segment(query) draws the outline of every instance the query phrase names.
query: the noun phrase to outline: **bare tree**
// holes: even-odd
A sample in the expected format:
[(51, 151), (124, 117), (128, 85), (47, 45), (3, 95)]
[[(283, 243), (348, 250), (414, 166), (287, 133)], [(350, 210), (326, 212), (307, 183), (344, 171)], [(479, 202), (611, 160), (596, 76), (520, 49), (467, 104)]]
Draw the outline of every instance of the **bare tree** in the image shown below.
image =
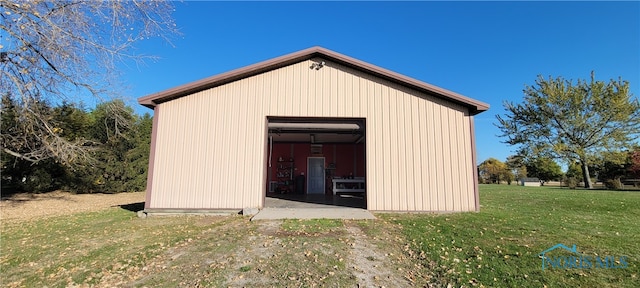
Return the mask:
[[(117, 79), (117, 64), (129, 61), (140, 61), (150, 57), (133, 53), (133, 45), (142, 40), (154, 37), (160, 37), (166, 40), (177, 33), (172, 17), (173, 7), (169, 1), (148, 1), (142, 0), (116, 1), (72, 0), (67, 1), (15, 0), (0, 0), (0, 93), (7, 95), (15, 102), (21, 129), (12, 133), (2, 133), (2, 146), (3, 152), (32, 162), (36, 162), (53, 157), (64, 163), (69, 163), (84, 157), (89, 145), (83, 140), (70, 141), (59, 135), (54, 123), (39, 108), (41, 102), (56, 103), (63, 101), (76, 102), (86, 95), (102, 100), (111, 99), (115, 94), (114, 83)], [(113, 113), (115, 122), (126, 126), (126, 122), (116, 117), (122, 113)]]

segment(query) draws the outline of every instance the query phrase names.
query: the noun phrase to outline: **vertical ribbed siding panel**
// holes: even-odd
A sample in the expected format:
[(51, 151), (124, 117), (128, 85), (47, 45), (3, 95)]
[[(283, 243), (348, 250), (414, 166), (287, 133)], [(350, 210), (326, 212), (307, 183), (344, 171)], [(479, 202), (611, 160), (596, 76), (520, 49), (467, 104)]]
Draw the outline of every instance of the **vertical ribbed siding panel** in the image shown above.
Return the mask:
[(441, 106), (441, 118), (440, 118), (442, 130), (442, 139), (441, 137), (442, 149), (441, 168), (443, 171), (444, 176), (442, 180), (444, 188), (442, 196), (443, 194), (444, 207), (445, 211), (453, 211), (453, 192), (451, 172), (452, 161), (451, 156), (451, 129), (449, 121), (449, 114), (450, 110), (445, 107)]
[(274, 77), (271, 72), (269, 75), (269, 79), (267, 79), (267, 75), (262, 75), (265, 77), (264, 84), (263, 88), (261, 92), (264, 100), (264, 106), (268, 108), (266, 109), (269, 111), (276, 111), (277, 109), (277, 99), (271, 95), (273, 78)]
[(461, 120), (464, 128), (463, 134), (464, 136), (463, 141), (465, 142), (463, 143), (465, 154), (465, 162), (461, 173), (465, 173), (462, 175), (472, 175), (468, 177), (465, 177), (467, 185), (464, 192), (466, 199), (467, 211), (472, 211), (476, 209), (475, 205), (474, 192), (474, 185), (475, 185), (473, 176), (476, 170), (474, 160), (472, 156), (472, 144), (471, 146), (472, 138), (471, 140), (470, 122), (468, 113), (464, 113), (464, 118)]
[[(180, 197), (179, 205), (189, 207), (189, 197), (192, 193), (188, 193), (189, 189), (185, 185), (190, 182), (189, 174), (184, 172), (190, 166), (185, 163), (185, 159), (190, 155), (186, 154), (184, 155), (174, 155), (174, 162), (181, 176), (177, 182), (172, 184), (173, 191), (179, 191)], [(184, 101), (179, 101), (184, 99), (179, 99), (175, 102), (178, 106), (175, 122), (170, 123), (173, 131), (179, 131), (174, 146), (177, 151), (192, 150), (187, 145), (186, 141), (182, 141), (181, 139), (188, 139), (189, 134), (188, 133), (190, 126), (188, 125), (181, 129), (177, 129), (178, 123), (185, 123), (187, 108)]]
[(406, 99), (405, 104), (405, 111), (408, 123), (410, 124), (405, 127), (405, 134), (411, 137), (410, 141), (407, 141), (408, 148), (407, 146), (405, 166), (407, 174), (406, 178), (408, 181), (408, 189), (413, 192), (413, 198), (409, 199), (408, 208), (410, 210), (423, 210), (422, 205), (422, 196), (423, 192), (421, 186), (422, 177), (416, 177), (416, 173), (420, 170), (420, 166), (415, 164), (421, 164), (420, 147), (420, 139), (421, 137), (417, 112), (417, 108), (420, 98), (405, 94)]
[(213, 156), (209, 159), (209, 164), (212, 168), (213, 173), (210, 181), (211, 185), (208, 189), (210, 197), (209, 207), (221, 208), (223, 193), (220, 189), (222, 181), (222, 176), (225, 173), (224, 166), (218, 163), (224, 163), (224, 158), (226, 154), (224, 145), (220, 145), (225, 141), (226, 134), (217, 127), (228, 125), (230, 122), (228, 118), (228, 109), (219, 109), (227, 104), (224, 96), (225, 88), (220, 86), (220, 89), (211, 90), (212, 93), (209, 95), (210, 109), (215, 110), (216, 114), (215, 120), (209, 123), (209, 129), (213, 131), (216, 135), (216, 142), (210, 143), (211, 147), (208, 148), (214, 151)]
[[(195, 193), (190, 193), (189, 201), (189, 205), (193, 207), (193, 206), (197, 205), (202, 196), (202, 183), (201, 179), (205, 178), (202, 172), (205, 170), (198, 167), (204, 168), (205, 163), (201, 163), (202, 157), (195, 153), (190, 153), (188, 162), (190, 171), (191, 180), (188, 184), (188, 191), (192, 191)], [(202, 137), (206, 129), (201, 129), (204, 125), (190, 125), (188, 139), (192, 139), (193, 143), (192, 143), (195, 147), (194, 151), (203, 151), (203, 147), (206, 147), (206, 142), (205, 144)], [(195, 119), (202, 119), (203, 114), (201, 113), (202, 101), (202, 97), (194, 97), (194, 101), (196, 105), (191, 111), (192, 115)], [(189, 110), (188, 103), (185, 103), (185, 108)]]
[(257, 130), (257, 135), (251, 135), (249, 140), (251, 144), (250, 153), (254, 156), (247, 159), (254, 159), (258, 162), (249, 165), (250, 174), (249, 178), (250, 184), (247, 188), (249, 193), (254, 192), (251, 196), (251, 203), (257, 203), (248, 207), (260, 207), (264, 204), (262, 199), (266, 193), (267, 181), (267, 175), (266, 170), (267, 164), (266, 160), (268, 156), (266, 153), (268, 139), (264, 132), (265, 128), (260, 129), (266, 120), (264, 116), (266, 111), (265, 106), (266, 100), (263, 95), (265, 78), (263, 73), (256, 77), (256, 84), (253, 86), (249, 86), (249, 92), (250, 106), (254, 106), (254, 112), (249, 114), (251, 121), (249, 125)]
[(308, 109), (309, 101), (309, 71), (310, 61), (306, 61), (304, 65), (300, 68), (300, 72), (301, 76), (300, 81), (301, 83), (299, 92), (300, 96), (300, 115), (309, 115), (309, 107)]
[(345, 117), (355, 115), (353, 112), (353, 99), (357, 98), (356, 94), (352, 94), (353, 88), (353, 74), (347, 73), (342, 77), (338, 77), (340, 89), (339, 94), (338, 117)]
[(362, 117), (367, 117), (369, 111), (374, 111), (371, 109), (369, 109), (370, 105), (369, 106), (370, 101), (373, 101), (369, 94), (366, 93), (367, 90), (363, 91), (363, 86), (366, 87), (363, 83), (364, 79), (356, 74), (354, 76), (354, 81), (356, 81), (357, 85), (354, 85), (354, 95), (358, 95), (358, 102), (354, 102), (354, 115), (358, 115)]
[[(220, 168), (224, 173), (220, 176), (224, 175), (229, 177), (220, 177), (218, 186), (219, 191), (215, 191), (219, 194), (218, 207), (229, 207), (229, 195), (236, 191), (227, 190), (226, 188), (234, 181), (229, 178), (233, 177), (229, 171), (230, 162), (233, 161), (233, 154), (237, 149), (228, 150), (231, 145), (232, 139), (232, 133), (231, 129), (225, 129), (225, 127), (231, 127), (235, 124), (236, 112), (233, 111), (234, 107), (233, 103), (234, 97), (231, 82), (231, 85), (226, 85), (222, 86), (219, 97), (222, 103), (222, 107), (226, 107), (224, 122), (225, 124), (221, 127), (217, 125), (214, 125), (214, 129), (223, 135), (222, 139), (223, 140), (216, 144), (221, 146), (220, 162), (211, 163), (214, 165), (220, 166)], [(224, 169), (222, 163), (225, 163)]]
[[(252, 159), (251, 155), (246, 147), (256, 142), (253, 135), (248, 134), (249, 130), (253, 130), (250, 132), (255, 132), (248, 123), (249, 123), (249, 118), (253, 111), (256, 105), (248, 105), (248, 86), (250, 83), (255, 85), (255, 78), (250, 78), (245, 81), (238, 81), (241, 85), (239, 98), (240, 110), (240, 115), (238, 125), (241, 129), (237, 131), (239, 138), (236, 144), (239, 151), (239, 153), (236, 160), (238, 164), (237, 168), (233, 173), (236, 175), (243, 175), (247, 177), (253, 177), (249, 171), (248, 166), (259, 164), (259, 162), (250, 162), (246, 159)], [(241, 194), (241, 199), (237, 199), (234, 201), (239, 201), (241, 206), (250, 206), (243, 203), (251, 203), (250, 200), (251, 196), (249, 192), (251, 190), (246, 181), (238, 181), (240, 177), (236, 176), (235, 188), (238, 189), (238, 194)]]
[(275, 73), (269, 73), (269, 79), (265, 81), (268, 83), (266, 88), (265, 86), (265, 92), (269, 94), (264, 96), (268, 98), (269, 104), (269, 111), (273, 111), (273, 115), (278, 115), (278, 104), (279, 106), (278, 99), (280, 98), (273, 94), (273, 91), (277, 91), (278, 89), (278, 74), (274, 72)]
[(331, 117), (333, 113), (332, 108), (331, 96), (334, 88), (331, 83), (332, 77), (331, 73), (333, 69), (330, 67), (326, 67), (327, 69), (321, 68), (319, 73), (322, 77), (322, 90), (320, 98), (320, 106), (318, 111), (318, 115), (322, 117)]
[(393, 210), (403, 210), (403, 206), (406, 206), (406, 191), (402, 191), (402, 172), (400, 168), (404, 160), (400, 154), (402, 150), (402, 145), (404, 145), (404, 139), (401, 140), (399, 133), (403, 123), (397, 108), (402, 105), (402, 103), (395, 87), (383, 85), (382, 90), (387, 92), (381, 97), (389, 98), (389, 125), (391, 129), (391, 166), (389, 166), (389, 170), (391, 170), (391, 190), (386, 192), (392, 196)]
[(417, 177), (422, 177), (422, 206), (424, 211), (431, 211), (432, 195), (434, 191), (432, 188), (431, 178), (430, 176), (432, 172), (432, 165), (430, 161), (430, 150), (433, 150), (431, 144), (432, 140), (429, 134), (432, 130), (429, 125), (431, 116), (433, 114), (428, 108), (427, 104), (431, 102), (419, 99), (418, 112), (420, 124), (419, 130), (418, 130), (421, 136), (420, 141), (420, 161), (416, 164), (421, 166)]
[[(179, 132), (173, 133), (175, 124), (174, 123), (178, 121), (173, 121), (171, 120), (176, 119), (180, 112), (178, 104), (173, 103), (175, 107), (166, 110), (171, 112), (160, 116), (169, 120), (164, 121), (164, 127), (168, 128), (166, 134), (168, 145), (165, 146), (163, 150), (175, 149), (177, 152), (180, 148), (179, 143), (179, 137), (184, 137)], [(176, 181), (166, 183), (166, 179), (162, 177), (156, 177), (163, 179), (162, 183), (158, 186), (166, 189), (170, 191), (175, 191), (179, 196), (182, 192), (179, 188), (180, 183), (179, 183), (181, 175), (177, 174)], [(167, 158), (169, 160), (165, 169), (165, 175), (169, 174), (169, 169), (181, 169), (181, 167), (177, 167), (178, 163), (176, 160), (178, 156), (178, 153), (172, 154), (168, 152)], [(161, 193), (157, 205), (165, 205), (167, 193)], [(179, 201), (177, 204), (180, 205)]]
[(149, 208), (153, 208), (162, 207), (161, 200), (162, 192), (165, 184), (161, 181), (160, 177), (167, 175), (167, 171), (171, 165), (170, 164), (170, 155), (166, 155), (166, 146), (170, 145), (170, 139), (166, 137), (169, 123), (166, 123), (165, 119), (171, 118), (168, 115), (172, 114), (173, 110), (171, 109), (161, 110), (165, 109), (166, 105), (161, 105), (157, 109), (163, 111), (159, 114), (153, 116), (159, 119), (154, 119), (156, 122), (156, 134), (154, 166), (153, 171), (154, 175), (152, 177), (152, 190), (149, 196)]
[(385, 159), (386, 164), (384, 168), (386, 170), (385, 173), (388, 177), (389, 183), (385, 192), (385, 196), (389, 199), (391, 205), (389, 210), (399, 210), (400, 206), (398, 200), (397, 194), (399, 190), (398, 161), (398, 137), (397, 132), (398, 128), (396, 108), (395, 90), (391, 90), (388, 86), (380, 85), (382, 90), (382, 98), (387, 100), (384, 108), (385, 112), (385, 119), (386, 123), (385, 130), (388, 131), (389, 138), (385, 148)]
[(330, 67), (332, 69), (327, 69), (330, 73), (330, 82), (328, 83), (330, 88), (330, 104), (329, 102), (330, 111), (329, 115), (333, 117), (337, 117), (339, 108), (339, 100), (338, 95), (340, 88), (338, 81), (338, 70)]
[(441, 167), (443, 174), (442, 182), (444, 187), (443, 191), (443, 195), (444, 199), (440, 201), (444, 201), (444, 211), (453, 211), (453, 202), (452, 200), (453, 196), (451, 182), (451, 167), (452, 165), (450, 141), (451, 141), (451, 128), (449, 125), (449, 110), (445, 107), (441, 106), (440, 124), (442, 128), (441, 149)]
[(311, 70), (309, 76), (311, 85), (310, 97), (311, 107), (309, 107), (311, 112), (310, 116), (317, 117), (322, 115), (322, 111), (323, 101), (321, 95), (326, 92), (323, 90), (324, 86), (323, 79), (323, 73), (318, 73), (315, 69)]
[(449, 121), (451, 129), (450, 145), (451, 149), (450, 158), (451, 156), (451, 174), (452, 180), (451, 184), (452, 189), (451, 193), (453, 197), (452, 196), (453, 207), (453, 211), (462, 211), (461, 194), (461, 183), (464, 179), (457, 179), (456, 175), (458, 175), (460, 165), (459, 164), (461, 157), (459, 152), (458, 139), (460, 135), (460, 128), (457, 124), (456, 118), (459, 111), (449, 109)]
[[(246, 115), (246, 131), (245, 140), (246, 142), (244, 164), (243, 172), (238, 176), (243, 178), (244, 186), (244, 192), (245, 200), (243, 200), (243, 207), (257, 207), (261, 205), (262, 193), (264, 190), (257, 187), (265, 187), (264, 184), (263, 176), (266, 165), (262, 153), (266, 144), (266, 139), (264, 133), (264, 129), (260, 129), (264, 124), (258, 121), (265, 118), (258, 116), (263, 114), (259, 97), (258, 98), (255, 88), (259, 86), (257, 77), (252, 77), (245, 88), (247, 101), (246, 106), (249, 108)], [(253, 162), (247, 161), (254, 158)]]
[[(297, 101), (293, 99), (297, 96), (294, 89), (295, 87), (294, 83), (296, 79), (300, 80), (299, 79), (298, 73), (294, 73), (297, 71), (293, 66), (287, 66), (282, 72), (284, 73), (283, 78), (287, 79), (285, 83), (284, 91), (279, 91), (280, 93), (284, 93), (286, 97), (285, 100), (285, 105), (286, 109), (284, 115), (290, 116), (298, 114), (299, 110), (297, 106)], [(296, 113), (293, 112), (296, 111)]]
[(322, 99), (320, 99), (319, 95), (322, 95), (323, 91), (322, 90), (322, 73), (317, 73), (315, 69), (310, 69), (309, 74), (309, 84), (310, 88), (309, 95), (309, 104), (308, 108), (310, 113), (309, 112), (309, 116), (316, 117), (320, 115), (320, 111), (322, 103)]
[[(382, 110), (382, 136), (382, 143), (381, 150), (384, 157), (378, 176), (383, 179), (382, 192), (384, 196), (382, 206), (385, 210), (393, 210), (396, 203), (393, 203), (393, 182), (395, 179), (392, 174), (393, 170), (392, 153), (394, 152), (392, 142), (394, 140), (392, 132), (390, 109), (390, 101), (387, 87), (383, 87), (377, 83), (373, 83), (375, 91), (374, 93), (379, 94), (379, 96), (382, 100), (382, 106), (377, 108)], [(373, 139), (373, 141), (379, 141), (379, 139)]]
[[(396, 95), (398, 98), (398, 105), (397, 109), (398, 113), (397, 117), (399, 125), (398, 126), (398, 145), (399, 147), (398, 152), (400, 161), (398, 169), (399, 170), (400, 192), (400, 210), (404, 210), (415, 211), (415, 196), (416, 191), (413, 188), (413, 180), (409, 176), (409, 172), (407, 168), (408, 162), (413, 161), (413, 157), (407, 157), (409, 152), (412, 151), (411, 146), (414, 144), (409, 129), (411, 129), (411, 111), (406, 109), (411, 103), (411, 99), (401, 90), (397, 90)], [(402, 89), (398, 85), (394, 85), (398, 89)]]
[[(366, 152), (365, 150), (366, 156), (366, 188), (367, 208), (371, 210), (381, 210), (380, 204), (382, 200), (381, 185), (381, 179), (379, 179), (377, 173), (382, 165), (380, 162), (380, 157), (381, 153), (380, 148), (380, 142), (373, 139), (380, 139), (379, 133), (381, 133), (379, 121), (380, 117), (372, 117), (366, 119)], [(367, 81), (361, 77), (357, 77), (359, 92), (360, 90), (361, 97), (368, 97), (369, 99), (366, 106), (360, 108), (372, 111), (377, 111), (377, 106), (380, 100), (375, 94), (369, 92), (368, 88)]]
[(289, 115), (301, 115), (301, 109), (300, 111), (301, 103), (300, 105), (301, 99), (300, 94), (301, 80), (301, 76), (300, 65), (293, 65), (295, 66), (290, 66), (292, 70), (292, 77), (289, 77), (292, 79), (291, 86), (291, 97), (292, 95), (291, 104), (291, 110), (289, 111)]
[[(359, 80), (357, 76), (353, 74), (352, 75), (353, 71), (349, 71), (352, 73), (348, 73), (349, 77), (345, 91), (345, 94), (349, 94), (353, 96), (346, 101), (350, 107), (346, 110), (347, 115), (362, 115), (359, 108), (362, 96), (359, 91)], [(367, 109), (365, 104), (363, 111)]]
[[(208, 133), (207, 142), (208, 146), (204, 154), (205, 158), (206, 167), (204, 167), (206, 178), (200, 180), (205, 183), (204, 191), (203, 189), (204, 196), (202, 200), (202, 207), (213, 207), (214, 203), (215, 191), (213, 191), (212, 187), (216, 187), (216, 178), (222, 173), (217, 169), (218, 165), (211, 165), (210, 163), (214, 162), (219, 154), (220, 145), (215, 145), (221, 140), (216, 130), (208, 128)], [(216, 101), (214, 101), (216, 95), (213, 90), (209, 90), (203, 95), (207, 100), (203, 106), (205, 107), (208, 117), (206, 118), (205, 123), (215, 123), (221, 120), (220, 112), (216, 108)], [(205, 126), (209, 127), (210, 124)]]
[[(465, 134), (467, 130), (464, 124), (465, 117), (464, 113), (459, 111), (456, 116), (455, 120), (458, 128), (458, 142), (456, 143), (458, 147), (457, 151), (458, 151), (460, 157), (457, 173), (456, 175), (465, 175), (466, 170), (468, 166), (466, 163), (471, 160), (467, 156), (469, 155), (466, 151), (467, 148), (464, 142), (468, 140)], [(468, 202), (470, 188), (468, 185), (468, 177), (460, 179), (460, 187), (459, 191), (460, 197), (460, 209), (463, 211), (469, 211), (470, 209)]]
[(231, 190), (234, 191), (233, 196), (229, 199), (233, 206), (240, 205), (244, 206), (243, 203), (247, 203), (248, 194), (244, 186), (247, 181), (239, 181), (240, 179), (239, 175), (249, 176), (247, 172), (244, 168), (247, 163), (248, 156), (245, 150), (248, 141), (247, 136), (248, 130), (252, 130), (247, 124), (247, 118), (252, 108), (247, 106), (246, 91), (246, 87), (251, 79), (245, 79), (245, 81), (238, 81), (236, 82), (234, 101), (237, 105), (234, 110), (237, 115), (236, 125), (237, 129), (234, 134), (232, 147), (228, 148), (236, 150), (230, 172), (235, 176), (231, 178), (235, 181), (226, 188)]
[[(230, 129), (226, 127), (217, 127), (220, 131), (224, 131), (225, 137), (223, 144), (222, 143), (225, 152), (226, 150), (225, 161), (218, 164), (219, 166), (223, 163), (226, 168), (225, 174), (229, 174), (229, 177), (224, 177), (221, 187), (222, 203), (223, 207), (233, 207), (233, 199), (237, 196), (238, 190), (234, 189), (237, 181), (236, 176), (233, 172), (236, 170), (237, 164), (238, 151), (237, 140), (238, 130), (242, 129), (238, 124), (240, 111), (237, 110), (241, 108), (238, 102), (238, 82), (233, 82), (226, 86), (225, 93), (221, 98), (225, 98), (226, 104), (229, 110), (227, 116), (230, 121), (229, 126), (235, 129)], [(246, 108), (242, 107), (243, 111)]]
[(452, 196), (450, 200), (451, 202), (451, 211), (461, 211), (460, 198), (460, 183), (463, 179), (456, 179), (458, 168), (459, 154), (457, 148), (457, 137), (460, 132), (457, 128), (455, 118), (454, 118), (457, 111), (448, 109), (448, 117), (449, 129), (450, 133), (449, 144), (450, 149), (449, 152), (450, 163), (450, 167), (449, 171), (451, 179), (449, 184), (451, 188), (451, 192), (449, 194)]
[[(467, 126), (468, 121), (466, 121), (466, 112), (460, 112), (461, 116), (456, 120), (459, 121), (461, 137), (458, 139), (463, 143), (459, 143), (462, 154), (464, 157), (460, 164), (460, 169), (459, 175), (472, 175), (472, 171), (468, 170), (469, 165), (472, 161), (471, 157), (469, 157), (471, 149), (469, 146), (471, 144), (466, 141), (470, 141), (467, 133), (469, 130)], [(469, 199), (472, 194), (473, 189), (469, 180), (473, 177), (463, 177), (463, 185), (461, 189), (463, 205), (463, 211), (472, 211), (473, 207), (469, 205)]]
[(277, 86), (273, 87), (276, 88), (273, 92), (276, 92), (277, 95), (272, 95), (278, 100), (277, 105), (278, 109), (277, 110), (276, 115), (280, 115), (282, 116), (287, 115), (285, 111), (287, 103), (286, 98), (286, 93), (288, 92), (286, 88), (286, 82), (287, 80), (283, 70), (287, 67), (280, 69), (274, 71), (277, 76)]
[(385, 108), (381, 93), (376, 93), (375, 86), (369, 84), (371, 83), (363, 79), (362, 83), (368, 96), (373, 98), (374, 105), (371, 114), (376, 116), (371, 117), (372, 121), (375, 125), (374, 129), (368, 130), (366, 134), (370, 136), (366, 143), (374, 142), (370, 145), (375, 145), (375, 151), (371, 157), (376, 159), (375, 166), (369, 166), (376, 170), (371, 174), (374, 175), (371, 185), (377, 190), (375, 191), (376, 205), (371, 209), (378, 210), (384, 210), (388, 209), (385, 205), (389, 203), (385, 201), (385, 192), (387, 188), (385, 185), (385, 176), (384, 171), (385, 165), (384, 139), (390, 137), (384, 126), (384, 112)]
[(436, 206), (435, 209), (439, 211), (445, 211), (445, 190), (443, 168), (442, 166), (444, 157), (442, 143), (444, 137), (443, 136), (440, 105), (436, 103), (433, 103), (433, 116), (432, 120), (433, 122), (431, 127), (434, 131), (434, 142), (435, 144), (433, 149), (434, 153), (433, 164), (433, 168), (435, 173), (433, 177), (435, 185), (435, 192), (436, 196), (434, 202)]
[(428, 154), (429, 149), (427, 125), (428, 115), (425, 111), (426, 109), (426, 100), (416, 97), (412, 100), (417, 102), (414, 109), (417, 117), (416, 122), (417, 127), (414, 125), (414, 130), (420, 135), (419, 142), (415, 147), (420, 156), (414, 155), (415, 158), (420, 160), (414, 162), (415, 176), (416, 180), (419, 185), (419, 189), (421, 198), (420, 206), (419, 210), (424, 211), (430, 211), (430, 196), (432, 191), (429, 188), (429, 174), (431, 169), (429, 165)]
[(402, 186), (402, 180), (403, 174), (400, 167), (401, 167), (405, 159), (401, 156), (402, 148), (404, 141), (401, 136), (400, 132), (404, 123), (404, 119), (400, 115), (398, 110), (402, 103), (400, 96), (395, 85), (392, 84), (388, 86), (383, 84), (383, 89), (387, 89), (390, 102), (389, 112), (390, 116), (392, 152), (391, 160), (392, 166), (388, 167), (392, 172), (392, 186), (391, 190), (387, 192), (391, 195), (393, 203), (394, 210), (406, 210), (406, 191), (403, 191)]

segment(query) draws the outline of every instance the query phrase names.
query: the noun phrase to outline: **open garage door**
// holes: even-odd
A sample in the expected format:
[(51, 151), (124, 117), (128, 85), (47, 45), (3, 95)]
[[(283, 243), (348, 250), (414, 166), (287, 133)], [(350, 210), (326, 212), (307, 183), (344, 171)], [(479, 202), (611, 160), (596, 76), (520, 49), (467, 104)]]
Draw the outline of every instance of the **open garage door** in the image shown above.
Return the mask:
[(366, 165), (365, 148), (366, 138), (365, 119), (357, 118), (309, 118), (269, 117), (267, 122), (268, 134), (268, 156), (265, 207), (298, 207), (306, 205), (310, 207), (322, 207), (327, 205), (366, 208)]

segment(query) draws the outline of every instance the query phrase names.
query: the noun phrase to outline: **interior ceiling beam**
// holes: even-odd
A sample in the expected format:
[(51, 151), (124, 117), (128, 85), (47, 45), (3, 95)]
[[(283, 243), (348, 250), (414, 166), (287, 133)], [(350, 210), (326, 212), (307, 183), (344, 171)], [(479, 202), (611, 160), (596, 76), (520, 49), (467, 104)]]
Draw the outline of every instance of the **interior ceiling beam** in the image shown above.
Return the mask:
[(269, 129), (269, 133), (282, 134), (320, 134), (324, 135), (328, 134), (351, 135), (363, 135), (365, 131), (357, 130), (346, 130), (324, 129)]
[(268, 129), (291, 130), (347, 130), (352, 131), (361, 129), (360, 125), (353, 123), (288, 123), (272, 122), (268, 122)]

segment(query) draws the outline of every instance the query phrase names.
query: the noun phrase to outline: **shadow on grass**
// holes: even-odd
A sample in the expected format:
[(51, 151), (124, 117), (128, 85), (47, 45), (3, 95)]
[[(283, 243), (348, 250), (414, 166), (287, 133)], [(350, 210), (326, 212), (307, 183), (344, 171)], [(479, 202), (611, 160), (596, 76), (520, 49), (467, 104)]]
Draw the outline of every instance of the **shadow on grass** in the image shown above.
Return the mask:
[(120, 208), (133, 212), (137, 212), (143, 210), (144, 210), (144, 206), (145, 202), (138, 202), (136, 203), (132, 203), (128, 204), (118, 205)]

